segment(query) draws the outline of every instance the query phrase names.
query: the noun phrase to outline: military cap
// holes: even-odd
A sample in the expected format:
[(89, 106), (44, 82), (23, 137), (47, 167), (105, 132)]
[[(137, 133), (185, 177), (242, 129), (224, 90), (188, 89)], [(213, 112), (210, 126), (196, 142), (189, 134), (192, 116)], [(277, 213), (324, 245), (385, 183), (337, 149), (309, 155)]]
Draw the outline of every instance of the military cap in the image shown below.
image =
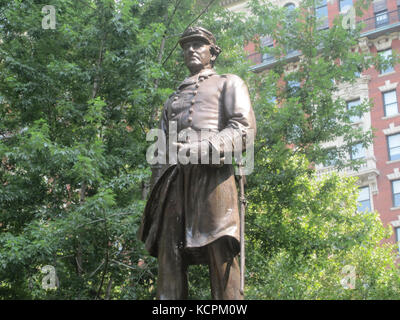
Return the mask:
[(188, 27), (184, 32), (179, 40), (179, 44), (183, 47), (183, 44), (189, 41), (197, 40), (201, 40), (213, 46), (215, 50), (217, 55), (222, 51), (216, 44), (216, 40), (213, 34), (209, 31), (202, 27)]

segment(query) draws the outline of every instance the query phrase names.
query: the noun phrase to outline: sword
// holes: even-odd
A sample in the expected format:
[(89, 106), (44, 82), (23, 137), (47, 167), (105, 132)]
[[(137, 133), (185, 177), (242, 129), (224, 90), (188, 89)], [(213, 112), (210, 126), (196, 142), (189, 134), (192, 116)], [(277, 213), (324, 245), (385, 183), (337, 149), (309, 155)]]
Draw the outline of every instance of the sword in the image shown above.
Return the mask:
[(245, 267), (245, 241), (244, 237), (245, 227), (245, 216), (246, 200), (244, 190), (244, 179), (242, 169), (242, 164), (240, 160), (238, 167), (239, 171), (239, 189), (240, 193), (239, 197), (240, 205), (240, 293), (244, 296), (244, 281), (245, 275), (244, 277)]

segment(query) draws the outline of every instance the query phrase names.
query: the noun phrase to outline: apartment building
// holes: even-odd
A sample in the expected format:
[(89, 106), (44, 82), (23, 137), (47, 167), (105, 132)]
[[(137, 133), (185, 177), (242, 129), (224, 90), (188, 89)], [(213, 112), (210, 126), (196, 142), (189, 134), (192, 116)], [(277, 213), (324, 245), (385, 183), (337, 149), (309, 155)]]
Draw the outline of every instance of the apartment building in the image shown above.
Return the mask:
[[(368, 129), (372, 127), (376, 129), (373, 144), (365, 151), (361, 145), (355, 147), (349, 154), (349, 158), (366, 160), (358, 171), (346, 170), (346, 174), (359, 177), (360, 194), (359, 199), (359, 210), (376, 210), (385, 226), (390, 225), (394, 232), (390, 242), (399, 242), (399, 253), (400, 251), (400, 105), (400, 64), (384, 70), (378, 70), (372, 67), (362, 74), (361, 73), (355, 85), (343, 85), (337, 94), (346, 101), (349, 108), (365, 99), (372, 99), (375, 107), (359, 118), (352, 119), (355, 125)], [(373, 2), (362, 18), (357, 18), (357, 22), (363, 21), (365, 26), (361, 32), (359, 46), (361, 50), (380, 54), (384, 57), (389, 57), (394, 50), (400, 53), (400, 0), (379, 0)], [(324, 21), (322, 28), (329, 28), (337, 15), (346, 13), (353, 5), (353, 0), (323, 0), (315, 7), (316, 15)], [(254, 64), (250, 69), (254, 72), (267, 72), (277, 61), (272, 55), (257, 53), (253, 44), (249, 44), (245, 48)], [(233, 11), (247, 11), (247, 1), (223, 0), (220, 4)], [(299, 0), (271, 0), (277, 5), (290, 8), (298, 6)], [(334, 166), (317, 166), (317, 176), (335, 170)], [(300, 57), (301, 53), (297, 51), (288, 52), (286, 59), (294, 62)], [(265, 37), (261, 39), (261, 46), (273, 46), (272, 39)], [(341, 141), (331, 141), (331, 147)], [(325, 147), (330, 148), (328, 143)]]

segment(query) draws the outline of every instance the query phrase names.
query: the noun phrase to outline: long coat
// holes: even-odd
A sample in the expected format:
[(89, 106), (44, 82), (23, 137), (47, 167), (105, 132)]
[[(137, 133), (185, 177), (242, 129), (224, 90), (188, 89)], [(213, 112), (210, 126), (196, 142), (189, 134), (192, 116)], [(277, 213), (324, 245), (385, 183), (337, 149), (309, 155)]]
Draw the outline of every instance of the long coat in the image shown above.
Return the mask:
[[(240, 251), (238, 198), (233, 165), (229, 164), (216, 165), (198, 164), (176, 165), (170, 164), (156, 167), (153, 171), (150, 196), (147, 202), (138, 235), (151, 255), (157, 257), (159, 246), (183, 247), (191, 264), (206, 263), (205, 256), (202, 252), (203, 247), (220, 238), (226, 243), (226, 254), (234, 256)], [(178, 133), (184, 129), (198, 131), (207, 129), (209, 133), (206, 139), (217, 153), (223, 158), (225, 153), (233, 151), (229, 147), (237, 143), (237, 139), (243, 139), (251, 128), (255, 134), (256, 124), (246, 84), (239, 77), (231, 74), (219, 75), (212, 69), (207, 69), (194, 76), (185, 79), (180, 85), (178, 89), (165, 103), (160, 124), (168, 139), (168, 121), (176, 121)], [(182, 232), (182, 244), (165, 244), (161, 236), (161, 229), (164, 219), (176, 219), (177, 229), (170, 232)], [(245, 142), (237, 145), (245, 147)], [(217, 142), (222, 140), (225, 144)]]

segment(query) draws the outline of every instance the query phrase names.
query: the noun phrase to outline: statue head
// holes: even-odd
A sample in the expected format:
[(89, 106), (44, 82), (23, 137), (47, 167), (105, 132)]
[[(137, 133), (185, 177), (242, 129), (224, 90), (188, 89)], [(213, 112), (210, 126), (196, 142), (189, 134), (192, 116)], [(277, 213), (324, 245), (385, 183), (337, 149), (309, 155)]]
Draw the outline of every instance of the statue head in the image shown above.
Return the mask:
[(211, 68), (214, 66), (215, 61), (222, 50), (216, 45), (216, 40), (212, 33), (204, 28), (200, 27), (188, 27), (179, 39), (179, 43), (183, 49), (185, 62), (186, 66), (187, 66), (193, 75), (201, 71), (202, 69)]

